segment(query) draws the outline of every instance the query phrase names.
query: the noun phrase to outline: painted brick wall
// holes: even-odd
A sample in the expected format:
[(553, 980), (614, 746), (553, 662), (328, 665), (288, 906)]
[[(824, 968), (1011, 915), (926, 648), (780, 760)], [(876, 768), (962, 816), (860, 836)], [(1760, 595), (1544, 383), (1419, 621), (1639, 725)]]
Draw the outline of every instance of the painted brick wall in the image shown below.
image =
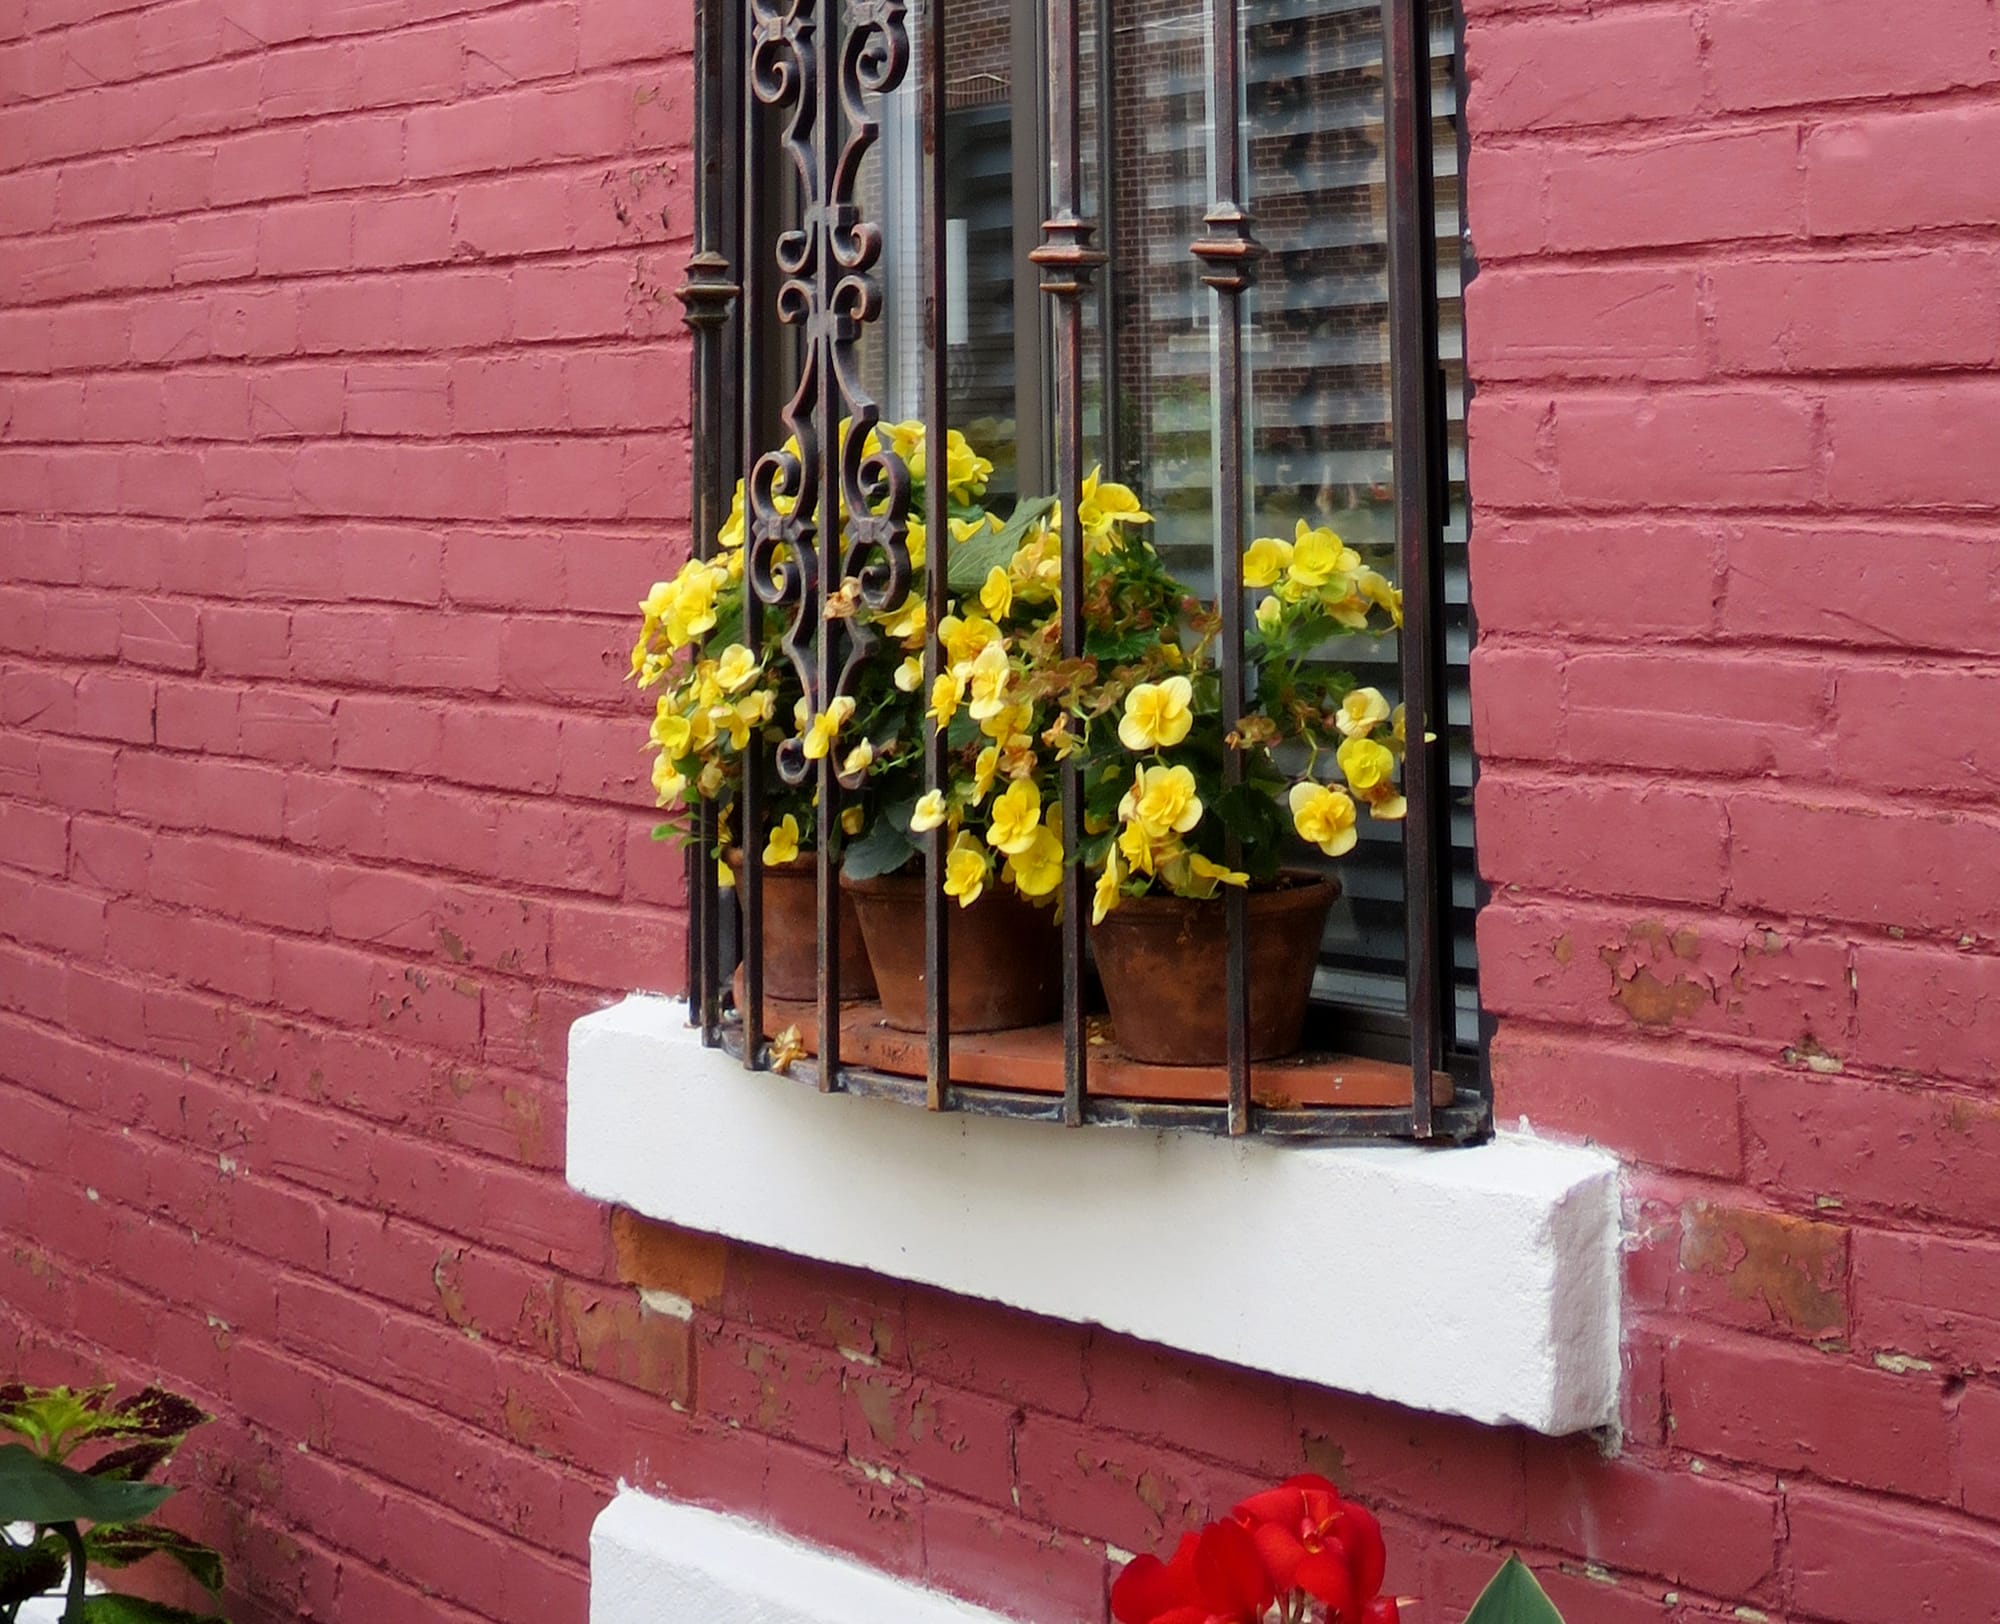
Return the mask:
[(1311, 1463), (1384, 1507), (1400, 1584), (1448, 1624), (1507, 1544), (1526, 1548), (1579, 1624), (1752, 1616), (1819, 1624), (1981, 1624), (2000, 1609), (2000, 1117), (1989, 1095), (2000, 1038), (2000, 703), (2000, 234), (2000, 81), (1990, 0), (1471, 1), (1471, 207), (1485, 270), (1470, 296), (1483, 860), (1497, 887), (1481, 933), (1503, 1112), (1612, 1144), (1635, 1162), (1628, 1432), (1623, 1456), (1386, 1409), (899, 1287), (608, 1219), (561, 1188), (561, 1040), (576, 1010), (678, 974), (673, 874), (649, 844), (622, 662), (629, 606), (686, 541), (685, 364), (670, 289), (686, 250), (687, 10), (682, 0), (0, 0), (0, 1372), (163, 1374), (223, 1414), (189, 1461), (183, 1515), (233, 1554), (237, 1621), (581, 1621), (587, 1524), (619, 1475), (741, 1511), (1053, 1624), (1101, 1618), (1105, 1548), (1157, 1546), (1261, 1478)]

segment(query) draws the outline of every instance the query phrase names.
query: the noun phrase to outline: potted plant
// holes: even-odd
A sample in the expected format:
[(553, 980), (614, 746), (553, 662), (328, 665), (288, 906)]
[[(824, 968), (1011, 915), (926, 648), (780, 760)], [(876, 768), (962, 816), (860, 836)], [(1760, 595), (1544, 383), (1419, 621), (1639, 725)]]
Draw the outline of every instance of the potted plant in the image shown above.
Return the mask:
[[(212, 1549), (146, 1519), (175, 1491), (146, 1480), (169, 1460), (189, 1431), (211, 1419), (187, 1399), (153, 1386), (118, 1400), (110, 1387), (45, 1389), (0, 1385), (0, 1434), (17, 1440), (0, 1445), (0, 1620), (11, 1620), (37, 1598), (54, 1593), (63, 1595), (62, 1624), (221, 1624), (217, 1618), (142, 1599), (90, 1589), (92, 1572), (122, 1569), (150, 1555), (162, 1555), (181, 1565), (211, 1595), (221, 1594), (222, 1562)], [(17, 1541), (9, 1529), (24, 1524), (26, 1538)]]

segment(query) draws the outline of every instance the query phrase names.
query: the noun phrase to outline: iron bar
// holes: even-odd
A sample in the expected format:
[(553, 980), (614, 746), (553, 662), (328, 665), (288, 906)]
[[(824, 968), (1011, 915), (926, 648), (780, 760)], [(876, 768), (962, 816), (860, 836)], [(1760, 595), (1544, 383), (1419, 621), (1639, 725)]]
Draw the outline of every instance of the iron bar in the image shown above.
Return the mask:
[[(816, 0), (816, 130), (822, 157), (815, 176), (825, 191), (808, 186), (805, 197), (808, 231), (818, 235), (813, 254), (813, 315), (807, 326), (808, 343), (815, 353), (812, 419), (822, 473), (811, 534), (819, 556), (814, 592), (805, 602), (813, 621), (817, 700), (808, 707), (817, 715), (832, 702), (839, 679), (838, 630), (826, 612), (841, 576), (841, 486), (835, 471), (841, 456), (838, 414), (839, 391), (831, 363), (833, 296), (836, 274), (829, 223), (834, 208), (832, 154), (840, 137), (836, 70), (841, 0)], [(837, 839), (841, 792), (838, 754), (842, 746), (836, 737), (815, 771), (818, 1083), (822, 1093), (834, 1089), (839, 1073), (840, 1027)]]
[[(948, 407), (947, 302), (945, 135), (945, 0), (921, 0), (919, 123), (922, 148), (922, 261), (924, 273), (924, 415), (926, 448), (925, 522), (928, 554), (923, 694), (927, 700), (946, 664), (939, 628), (949, 609), (948, 561), (951, 543), (946, 447)], [(927, 1025), (928, 1029), (926, 1105), (940, 1111), (950, 1103), (949, 900), (943, 890), (949, 828), (941, 822), (924, 840)], [(947, 731), (942, 724), (930, 727), (924, 739), (925, 791), (942, 796), (948, 792)]]
[[(1221, 696), (1225, 734), (1231, 741), (1221, 759), (1225, 794), (1239, 789), (1243, 780), (1243, 752), (1237, 740), (1246, 702), (1243, 554), (1247, 541), (1243, 450), (1249, 416), (1243, 362), (1243, 296), (1250, 286), (1259, 252), (1243, 202), (1242, 140), (1238, 122), (1242, 100), (1238, 0), (1209, 0), (1212, 31), (1211, 133), (1214, 202), (1203, 220), (1208, 233), (1190, 245), (1205, 284), (1215, 291), (1216, 388), (1216, 593), (1221, 622)], [(1223, 886), (1227, 948), (1225, 976), (1229, 1131), (1237, 1136), (1250, 1131), (1252, 1116), (1248, 1040), (1247, 899), (1241, 886)], [(1234, 869), (1242, 860), (1240, 838), (1232, 831), (1225, 836), (1225, 865)]]
[[(1094, 226), (1079, 215), (1081, 124), (1078, 0), (1048, 0), (1048, 66), (1051, 100), (1051, 198), (1042, 242), (1029, 256), (1042, 270), (1041, 290), (1055, 299), (1055, 396), (1057, 491), (1062, 522), (1060, 639), (1064, 660), (1082, 658), (1085, 555), (1080, 509), (1082, 478), (1082, 298), (1105, 255), (1091, 244)], [(1063, 762), (1061, 830), (1065, 859), (1061, 892), (1061, 949), (1064, 996), (1065, 1122), (1075, 1127), (1084, 1120), (1087, 1064), (1083, 967), (1087, 897), (1076, 861), (1083, 839), (1083, 798), (1075, 759)]]
[[(723, 447), (727, 441), (721, 387), (732, 309), (738, 294), (725, 253), (723, 150), (718, 142), (707, 143), (696, 170), (695, 250), (678, 293), (693, 340), (692, 358), (693, 547), (697, 557), (712, 557), (725, 505)], [(713, 802), (703, 797), (698, 813), (695, 845), (688, 862), (688, 997), (708, 1045), (717, 1041), (720, 1012), (720, 897), (717, 872), (718, 814)], [(696, 115), (699, 127), (712, 130), (722, 124), (728, 97), (729, 40), (726, 20), (715, 6), (701, 6), (696, 14)]]
[(1430, 170), (1430, 69), (1427, 7), (1422, 0), (1382, 0), (1387, 178), (1392, 457), (1397, 548), (1404, 614), (1398, 649), (1407, 741), (1403, 786), (1408, 808), (1404, 831), (1405, 967), (1413, 1084), (1412, 1131), (1419, 1138), (1431, 1137), (1435, 1125), (1427, 1080), (1441, 1063), (1450, 979), (1447, 939), (1439, 928), (1440, 851), (1448, 853), (1448, 770), (1437, 642), (1442, 628), (1441, 577), (1435, 558), (1439, 537), (1438, 356), (1434, 201)]

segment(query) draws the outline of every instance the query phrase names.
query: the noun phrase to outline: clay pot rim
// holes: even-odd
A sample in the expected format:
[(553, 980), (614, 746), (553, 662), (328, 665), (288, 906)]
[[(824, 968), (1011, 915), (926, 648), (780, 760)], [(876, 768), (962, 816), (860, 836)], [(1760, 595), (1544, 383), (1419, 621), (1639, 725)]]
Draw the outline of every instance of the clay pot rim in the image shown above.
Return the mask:
[[(1290, 883), (1248, 890), (1246, 899), (1253, 910), (1264, 915), (1308, 912), (1336, 901), (1342, 889), (1338, 877), (1299, 869), (1280, 870), (1281, 878)], [(1121, 898), (1117, 906), (1102, 921), (1091, 924), (1094, 931), (1114, 928), (1122, 918), (1128, 926), (1146, 924), (1174, 916), (1219, 909), (1224, 899), (1220, 892), (1214, 898), (1189, 898), (1167, 893)]]
[[(787, 862), (774, 864), (765, 859), (759, 863), (765, 873), (791, 873), (815, 868), (816, 856), (813, 850), (802, 850), (797, 857)], [(731, 868), (740, 871), (744, 866), (745, 852), (740, 846), (733, 846), (725, 853), (725, 860)]]

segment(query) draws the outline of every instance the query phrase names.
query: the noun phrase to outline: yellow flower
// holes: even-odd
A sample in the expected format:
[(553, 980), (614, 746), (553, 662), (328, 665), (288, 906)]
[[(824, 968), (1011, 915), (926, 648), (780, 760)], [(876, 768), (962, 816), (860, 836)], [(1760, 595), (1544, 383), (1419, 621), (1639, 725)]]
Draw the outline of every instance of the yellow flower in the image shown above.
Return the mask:
[(1403, 623), (1403, 600), (1401, 591), (1374, 570), (1363, 568), (1356, 574), (1355, 587), (1364, 599), (1389, 613), (1393, 624), (1400, 628)]
[(991, 789), (998, 771), (1001, 750), (996, 746), (989, 746), (982, 749), (976, 759), (974, 784), (971, 799), (974, 805), (980, 804)]
[(906, 648), (920, 648), (927, 624), (927, 608), (923, 598), (914, 594), (906, 601), (903, 608), (882, 622), (885, 633), (903, 643)]
[(1163, 838), (1154, 836), (1141, 824), (1133, 821), (1122, 830), (1116, 842), (1116, 849), (1124, 855), (1132, 871), (1150, 876), (1177, 853), (1179, 846), (1178, 840), (1170, 836)]
[(1365, 738), (1391, 714), (1387, 699), (1374, 687), (1353, 689), (1345, 698), (1336, 719), (1337, 730), (1346, 738)]
[(669, 698), (663, 697), (658, 701), (655, 717), (650, 730), (651, 739), (667, 759), (676, 760), (685, 756), (688, 752), (692, 734), (692, 726), (686, 717), (678, 712)]
[(808, 759), (818, 760), (828, 756), (841, 728), (853, 714), (855, 703), (851, 697), (841, 696), (833, 700), (826, 710), (812, 720), (805, 735), (804, 754)]
[(845, 834), (851, 837), (860, 833), (864, 823), (864, 810), (860, 805), (846, 807), (841, 813), (839, 819), (840, 827)]
[(1337, 857), (1352, 849), (1357, 841), (1355, 804), (1347, 793), (1309, 781), (1294, 784), (1289, 795), (1289, 804), (1295, 828), (1302, 838), (1315, 845), (1327, 856)]
[(735, 877), (727, 862), (719, 856), (716, 861), (718, 886), (723, 889), (732, 889), (735, 885)]
[(1036, 898), (1049, 895), (1059, 887), (1062, 881), (1064, 850), (1060, 837), (1053, 829), (1045, 824), (1036, 826), (1025, 849), (1010, 856), (1006, 868), (1006, 876), (1025, 897)]
[(1195, 828), (1204, 813), (1203, 803), (1198, 796), (1193, 773), (1185, 766), (1141, 767), (1118, 809), (1121, 821), (1140, 824), (1154, 841), (1176, 834), (1184, 834)]
[(780, 822), (772, 829), (763, 852), (763, 860), (766, 866), (778, 866), (794, 862), (800, 854), (798, 822), (793, 814), (786, 814)]
[(1122, 484), (1101, 480), (1101, 468), (1092, 471), (1083, 481), (1078, 511), (1086, 535), (1095, 538), (1106, 537), (1113, 527), (1148, 522), (1153, 516), (1144, 510), (1134, 492)]
[(717, 735), (716, 721), (713, 707), (707, 707), (693, 713), (689, 718), (690, 731), (689, 750), (695, 752), (705, 751), (715, 742)]
[(905, 658), (898, 665), (893, 677), (894, 685), (902, 693), (915, 693), (921, 688), (923, 673), (923, 660), (913, 655)]
[(969, 907), (981, 895), (990, 872), (990, 863), (987, 853), (976, 835), (966, 831), (959, 834), (947, 855), (944, 884), (945, 894), (959, 900), (961, 907)]
[(1187, 859), (1188, 875), (1181, 888), (1181, 894), (1192, 898), (1205, 899), (1214, 896), (1220, 884), (1248, 887), (1248, 873), (1228, 869), (1225, 865), (1216, 863), (1198, 853), (1189, 853)]
[(1262, 589), (1272, 587), (1290, 564), (1293, 554), (1293, 545), (1277, 538), (1264, 537), (1254, 541), (1243, 557), (1243, 580), (1246, 587)]
[(738, 716), (753, 725), (769, 721), (775, 713), (776, 703), (775, 693), (767, 689), (759, 689), (737, 700), (735, 708)]
[(1134, 751), (1173, 746), (1185, 739), (1192, 726), (1192, 689), (1187, 677), (1174, 676), (1159, 683), (1140, 683), (1128, 693), (1118, 730), (1119, 738), (1126, 748)]
[[(950, 493), (955, 500), (964, 503), (981, 494), (995, 469), (991, 461), (975, 452), (958, 430), (947, 430), (947, 480)], [(918, 477), (914, 468), (912, 477)]]
[(984, 720), (996, 716), (1007, 707), (1007, 690), (1013, 674), (1005, 646), (995, 641), (985, 646), (971, 663), (969, 689), (970, 698), (969, 713), (976, 720)]
[(906, 545), (911, 566), (916, 569), (924, 568), (927, 558), (927, 530), (923, 520), (911, 516), (908, 522), (906, 534)]
[(1371, 818), (1382, 821), (1399, 821), (1405, 818), (1407, 811), (1407, 800), (1403, 795), (1394, 792), (1393, 787), (1385, 785), (1374, 794), (1366, 798)]
[(1107, 851), (1105, 865), (1099, 876), (1093, 892), (1092, 923), (1101, 924), (1109, 913), (1118, 906), (1122, 898), (1119, 852), (1115, 845)]
[(744, 483), (740, 478), (736, 484), (730, 512), (716, 539), (718, 546), (726, 552), (734, 552), (742, 547), (745, 537), (745, 510)]
[(1336, 760), (1349, 785), (1356, 791), (1364, 794), (1390, 782), (1393, 777), (1395, 762), (1392, 753), (1380, 743), (1364, 737), (1349, 737), (1336, 751)]
[(1255, 618), (1258, 626), (1267, 636), (1274, 635), (1283, 621), (1283, 606), (1279, 598), (1267, 596), (1258, 603), (1255, 612)]
[(997, 565), (990, 569), (979, 595), (981, 604), (996, 623), (1009, 613), (1013, 600), (1013, 588), (1007, 569)]
[(1287, 570), (1289, 580), (1299, 586), (1317, 589), (1327, 586), (1336, 576), (1353, 572), (1360, 564), (1359, 555), (1347, 548), (1336, 533), (1329, 528), (1311, 528), (1303, 519), (1297, 523), (1292, 554)]
[(943, 792), (934, 790), (927, 792), (918, 799), (912, 812), (909, 827), (913, 833), (927, 833), (943, 825), (947, 816), (947, 807)]
[(748, 747), (752, 717), (744, 714), (737, 705), (719, 704), (710, 708), (707, 714), (713, 729), (727, 736), (730, 748), (740, 753)]
[(733, 693), (755, 679), (760, 667), (758, 657), (743, 644), (735, 643), (725, 649), (716, 661), (713, 677), (724, 693)]
[(851, 777), (865, 772), (873, 762), (875, 753), (872, 744), (869, 740), (863, 739), (848, 752), (842, 767), (843, 774)]
[(1003, 637), (999, 627), (990, 620), (982, 617), (962, 618), (956, 615), (948, 615), (939, 622), (938, 633), (953, 666), (971, 662), (989, 645), (1001, 642)]
[(994, 802), (987, 839), (993, 849), (1012, 856), (1026, 852), (1034, 840), (1042, 814), (1041, 798), (1034, 784), (1017, 782), (1011, 785)]
[(1032, 720), (1033, 710), (1030, 704), (1013, 704), (1000, 707), (989, 717), (981, 719), (981, 732), (1005, 746), (1011, 745), (1019, 737), (1024, 735)]
[(675, 769), (671, 758), (663, 754), (654, 761), (652, 780), (656, 793), (658, 806), (665, 807), (676, 804), (684, 795), (688, 780)]
[(951, 673), (940, 673), (933, 682), (931, 702), (927, 715), (940, 727), (947, 725), (956, 711), (964, 693), (962, 680)]

